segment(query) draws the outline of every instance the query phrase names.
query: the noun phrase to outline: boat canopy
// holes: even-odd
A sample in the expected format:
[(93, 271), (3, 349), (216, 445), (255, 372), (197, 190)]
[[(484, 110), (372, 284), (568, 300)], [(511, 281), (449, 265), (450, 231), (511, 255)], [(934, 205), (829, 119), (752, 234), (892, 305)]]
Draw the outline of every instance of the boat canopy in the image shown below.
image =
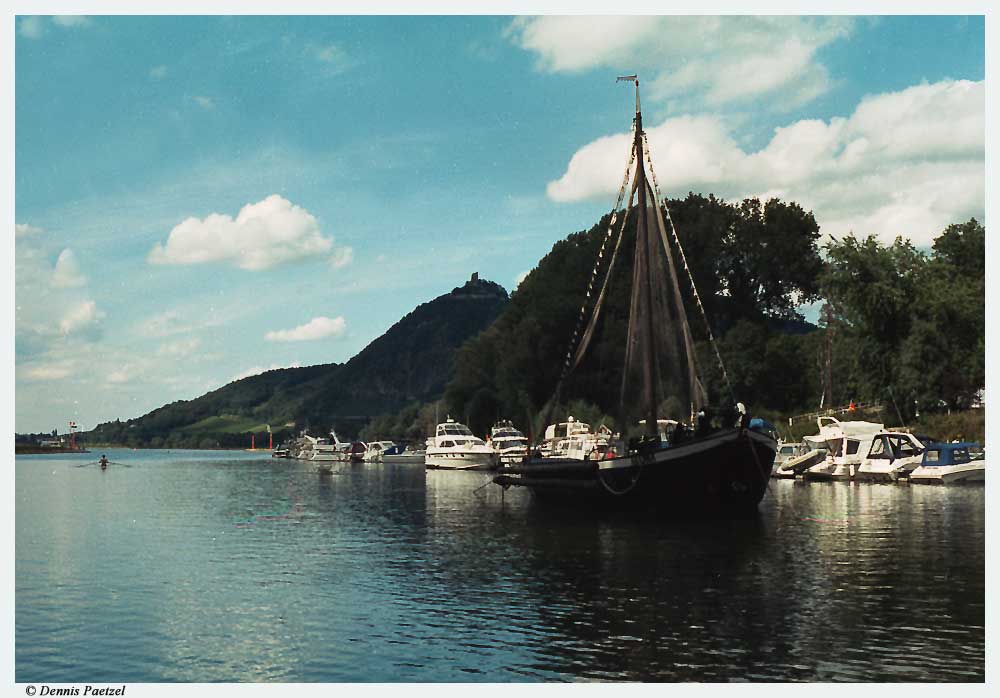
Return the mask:
[(971, 461), (970, 451), (979, 451), (982, 447), (976, 442), (954, 442), (952, 443), (932, 443), (927, 445), (923, 458), (922, 465), (926, 467), (933, 467), (963, 464)]

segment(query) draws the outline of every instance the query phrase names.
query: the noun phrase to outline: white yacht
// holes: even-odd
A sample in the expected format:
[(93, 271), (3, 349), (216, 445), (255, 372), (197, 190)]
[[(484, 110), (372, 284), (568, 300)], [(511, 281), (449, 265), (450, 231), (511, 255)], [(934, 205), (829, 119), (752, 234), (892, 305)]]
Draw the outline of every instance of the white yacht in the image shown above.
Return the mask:
[(966, 482), (985, 482), (985, 454), (978, 444), (967, 442), (956, 442), (954, 443), (933, 443), (927, 444), (922, 461), (909, 475), (909, 482), (915, 484), (944, 484)]
[(386, 452), (394, 449), (395, 445), (393, 441), (375, 441), (366, 443), (367, 448), (364, 457), (364, 461), (369, 462), (382, 462)]
[(894, 482), (901, 477), (906, 477), (909, 473), (920, 465), (923, 458), (924, 447), (914, 435), (904, 432), (886, 431), (875, 434), (867, 454), (860, 464), (854, 476), (856, 481), (887, 482)]
[(345, 460), (344, 447), (349, 444), (340, 441), (334, 430), (330, 431), (332, 439), (302, 435), (305, 442), (300, 450), (299, 458), (312, 461), (341, 462)]
[(884, 431), (884, 424), (864, 421), (848, 421), (842, 422), (831, 416), (819, 417), (820, 438), (826, 443), (827, 454), (824, 461), (810, 467), (802, 474), (805, 480), (852, 480), (860, 465), (863, 457), (868, 452), (876, 434)]
[(792, 479), (825, 460), (827, 453), (827, 445), (821, 433), (811, 436), (804, 436), (797, 448), (797, 452), (783, 457), (780, 463), (775, 465), (772, 469), (772, 477)]
[(500, 421), (492, 427), (489, 441), (488, 443), (496, 454), (498, 463), (504, 465), (520, 463), (528, 456), (528, 441), (524, 434), (515, 428), (510, 420)]
[(592, 432), (589, 424), (575, 420), (572, 416), (568, 416), (566, 422), (549, 425), (546, 429), (544, 439), (539, 448), (542, 457), (561, 458), (584, 460), (592, 457), (593, 452), (603, 453), (607, 451), (612, 434), (608, 428), (602, 425), (596, 433)]
[(784, 461), (803, 454), (807, 451), (804, 442), (789, 442), (779, 441), (774, 463), (776, 467), (781, 465)]
[(427, 440), (425, 463), (427, 468), (436, 469), (471, 470), (487, 470), (496, 468), (497, 459), (493, 449), (482, 440), (474, 436), (467, 426), (456, 422), (449, 417), (445, 422), (437, 425), (435, 435)]

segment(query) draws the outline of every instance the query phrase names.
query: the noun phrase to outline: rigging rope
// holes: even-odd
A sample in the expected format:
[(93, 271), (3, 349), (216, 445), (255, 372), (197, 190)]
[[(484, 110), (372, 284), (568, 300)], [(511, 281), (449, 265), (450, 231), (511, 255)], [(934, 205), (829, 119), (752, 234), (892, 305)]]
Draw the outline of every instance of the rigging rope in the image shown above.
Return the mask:
[[(573, 365), (573, 358), (578, 339), (586, 318), (587, 302), (591, 297), (607, 244), (613, 234), (618, 215), (630, 177), (632, 166), (635, 160), (635, 148), (630, 146), (630, 154), (615, 205), (612, 209), (607, 231), (603, 240), (589, 281), (584, 301), (581, 307), (576, 326), (567, 351), (560, 377), (557, 383), (556, 394)], [(625, 219), (623, 219), (621, 229), (624, 230)], [(616, 244), (615, 253), (618, 249)], [(605, 288), (607, 279), (605, 279)]]
[(646, 133), (642, 132), (642, 138), (645, 160), (648, 165), (656, 199), (662, 202), (667, 221), (670, 225), (672, 235), (679, 252), (681, 260), (690, 282), (693, 294), (704, 321), (707, 333), (732, 400), (735, 402), (735, 395), (706, 313), (697, 289), (682, 246), (679, 239), (666, 199), (661, 197), (655, 173), (653, 169)]

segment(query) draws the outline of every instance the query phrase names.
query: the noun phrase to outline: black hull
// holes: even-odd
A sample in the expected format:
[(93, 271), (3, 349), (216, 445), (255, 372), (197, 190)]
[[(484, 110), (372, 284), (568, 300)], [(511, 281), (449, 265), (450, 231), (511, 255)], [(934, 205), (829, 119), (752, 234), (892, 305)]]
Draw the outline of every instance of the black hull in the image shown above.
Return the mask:
[(540, 501), (560, 502), (574, 507), (600, 507), (652, 512), (664, 517), (739, 516), (754, 513), (766, 490), (776, 451), (776, 442), (762, 434), (739, 429), (728, 429), (669, 448), (659, 449), (607, 461), (541, 460), (503, 469), (493, 481), (502, 486), (516, 486), (529, 488)]

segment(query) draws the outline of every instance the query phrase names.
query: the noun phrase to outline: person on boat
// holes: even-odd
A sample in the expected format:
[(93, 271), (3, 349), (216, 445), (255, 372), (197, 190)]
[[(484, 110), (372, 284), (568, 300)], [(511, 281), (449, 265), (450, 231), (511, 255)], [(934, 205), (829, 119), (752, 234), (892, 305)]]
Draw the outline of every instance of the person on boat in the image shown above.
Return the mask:
[(104, 470), (107, 468), (109, 462), (105, 454), (102, 454), (102, 455), (99, 462), (100, 464), (101, 469)]

